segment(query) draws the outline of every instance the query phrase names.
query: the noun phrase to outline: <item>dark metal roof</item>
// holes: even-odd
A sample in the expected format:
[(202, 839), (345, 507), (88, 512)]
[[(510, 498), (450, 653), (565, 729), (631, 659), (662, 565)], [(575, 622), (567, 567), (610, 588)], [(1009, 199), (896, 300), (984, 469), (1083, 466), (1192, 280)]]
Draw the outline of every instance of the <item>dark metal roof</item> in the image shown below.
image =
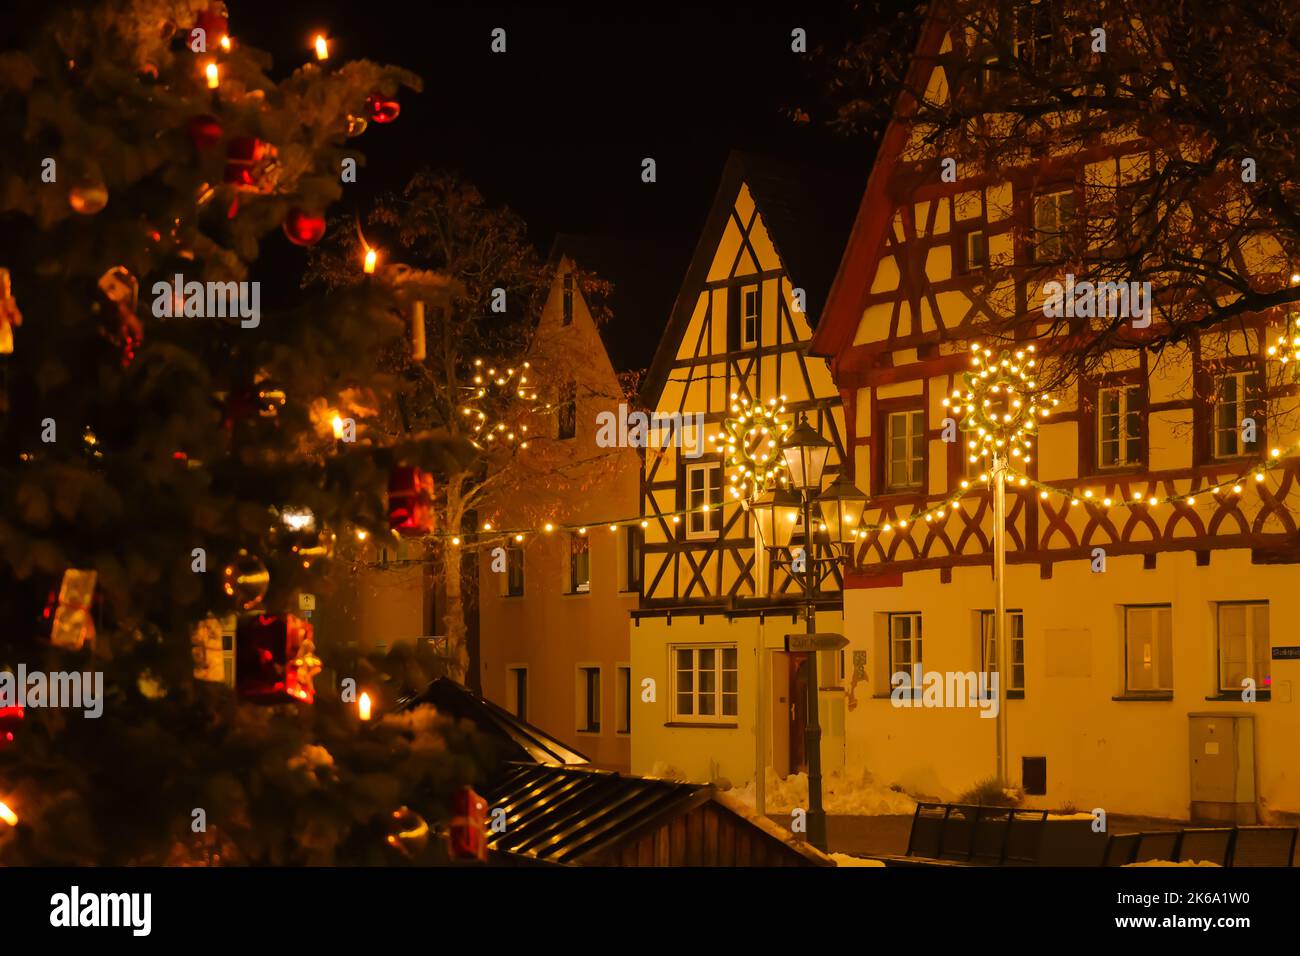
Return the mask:
[(499, 738), (504, 743), (506, 760), (557, 767), (589, 763), (588, 758), (553, 737), (451, 679), (442, 677), (433, 681), (420, 693), (401, 702), (401, 708), (406, 709), (423, 704), (432, 704), (439, 712), (455, 718), (470, 720), (481, 732)]
[(505, 829), (488, 837), (490, 850), (535, 862), (566, 865), (607, 864), (610, 853), (670, 820), (711, 801), (732, 816), (739, 825), (753, 828), (758, 837), (814, 865), (827, 865), (830, 861), (807, 845), (789, 843), (777, 836), (779, 828), (738, 811), (733, 801), (724, 801), (712, 785), (678, 782), (628, 775), (586, 767), (550, 767), (533, 765), (517, 767), (509, 776), (484, 795), (491, 809), (505, 809)]

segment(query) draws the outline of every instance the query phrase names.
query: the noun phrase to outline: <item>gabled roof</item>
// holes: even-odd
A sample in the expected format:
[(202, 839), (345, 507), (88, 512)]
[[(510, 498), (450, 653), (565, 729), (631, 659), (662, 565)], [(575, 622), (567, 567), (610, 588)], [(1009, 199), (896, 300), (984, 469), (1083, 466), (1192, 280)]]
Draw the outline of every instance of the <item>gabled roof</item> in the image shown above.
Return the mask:
[(559, 233), (553, 242), (548, 261), (554, 267), (563, 256), (612, 285), (609, 305), (610, 321), (599, 325), (598, 330), (612, 365), (617, 372), (645, 369), (650, 362), (676, 289), (676, 282), (665, 262), (674, 244), (666, 243), (658, 236), (623, 237)]
[[(790, 835), (765, 818), (759, 818), (711, 785), (679, 782), (627, 775), (585, 767), (520, 766), (484, 796), (491, 808), (505, 810), (506, 828), (489, 836), (490, 850), (530, 862), (570, 865), (608, 864), (611, 854), (675, 818), (681, 817), (708, 803), (716, 804), (727, 820), (762, 845), (766, 856), (789, 865), (831, 865), (831, 860), (807, 844), (791, 840)], [(695, 849), (702, 857), (708, 852), (701, 834)]]
[(653, 408), (662, 389), (704, 284), (742, 183), (747, 185), (785, 272), (794, 285), (804, 288), (806, 316), (815, 327), (833, 277), (862, 181), (855, 175), (733, 150), (725, 165), (720, 183), (668, 321), (640, 393), (641, 405)]
[(402, 710), (423, 704), (431, 704), (441, 713), (457, 719), (468, 719), (483, 733), (497, 738), (503, 743), (505, 760), (552, 766), (587, 764), (589, 759), (551, 736), (449, 678), (434, 679), (421, 693), (402, 701)]
[(935, 2), (927, 15), (900, 94), (879, 147), (820, 320), (812, 338), (809, 354), (836, 357), (852, 343), (861, 318), (864, 301), (874, 279), (881, 243), (893, 217), (894, 203), (889, 193), (890, 175), (907, 142), (917, 104), (909, 90), (924, 89), (935, 64), (934, 56), (941, 48), (948, 24), (940, 12), (943, 3)]

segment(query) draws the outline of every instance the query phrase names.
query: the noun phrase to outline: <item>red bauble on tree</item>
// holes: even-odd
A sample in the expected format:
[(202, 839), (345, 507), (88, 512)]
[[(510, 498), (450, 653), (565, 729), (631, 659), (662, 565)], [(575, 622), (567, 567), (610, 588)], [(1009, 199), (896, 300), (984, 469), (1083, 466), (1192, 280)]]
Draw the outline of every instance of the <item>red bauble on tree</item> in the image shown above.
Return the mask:
[(397, 101), (386, 98), (376, 90), (367, 99), (366, 104), (372, 120), (381, 124), (391, 123), (399, 116), (401, 107)]
[(305, 246), (312, 246), (323, 237), (326, 227), (326, 221), (323, 215), (308, 212), (298, 207), (290, 209), (283, 224), (283, 230), (288, 239), (296, 245)]
[(197, 150), (207, 150), (219, 142), (223, 134), (223, 129), (218, 119), (208, 113), (194, 117), (188, 124), (188, 133)]
[(12, 743), (24, 717), (24, 709), (19, 706), (0, 706), (0, 751)]
[(432, 475), (415, 466), (401, 466), (392, 470), (389, 485), (389, 526), (400, 535), (415, 536), (431, 533), (434, 526), (434, 481)]
[(321, 663), (315, 652), (312, 624), (292, 614), (272, 615), (250, 614), (239, 621), (236, 634), (236, 688), (241, 697), (258, 702), (279, 703), (290, 701), (314, 702), (314, 675), (319, 672)]

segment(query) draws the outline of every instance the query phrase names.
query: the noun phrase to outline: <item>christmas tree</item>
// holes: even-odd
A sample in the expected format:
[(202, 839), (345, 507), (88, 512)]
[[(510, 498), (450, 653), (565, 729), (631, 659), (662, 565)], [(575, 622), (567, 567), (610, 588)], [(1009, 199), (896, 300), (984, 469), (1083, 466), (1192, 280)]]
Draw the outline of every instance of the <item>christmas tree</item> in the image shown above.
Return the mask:
[[(406, 318), (418, 302), (437, 308), (452, 284), (438, 273), (400, 274), (372, 256), (353, 263), (361, 280), (332, 290), (298, 291), (299, 277), (257, 268), (271, 244), (318, 242), (361, 154), (356, 147), (367, 126), (397, 119), (402, 88), (419, 91), (414, 74), (364, 61), (335, 64), (322, 37), (314, 61), (276, 81), (267, 56), (242, 45), (223, 5), (193, 0), (111, 0), (52, 13), (0, 61), (0, 124), (7, 147), (0, 163), (0, 372), (0, 709), (0, 863), (388, 862), (437, 856), (423, 825), (447, 815), (453, 793), (485, 762), (478, 742), (426, 712), (363, 721), (333, 688), (313, 686), (321, 666), (300, 596), (328, 591), (330, 567), (382, 536), (391, 536), (389, 486), (456, 466), (464, 444), (443, 433), (401, 428), (397, 412), (413, 383), (401, 370), (411, 347)], [(237, 628), (235, 688), (222, 681), (221, 643)], [(18, 678), (49, 674), (44, 699)], [(60, 705), (56, 690), (80, 692), (82, 709)]]

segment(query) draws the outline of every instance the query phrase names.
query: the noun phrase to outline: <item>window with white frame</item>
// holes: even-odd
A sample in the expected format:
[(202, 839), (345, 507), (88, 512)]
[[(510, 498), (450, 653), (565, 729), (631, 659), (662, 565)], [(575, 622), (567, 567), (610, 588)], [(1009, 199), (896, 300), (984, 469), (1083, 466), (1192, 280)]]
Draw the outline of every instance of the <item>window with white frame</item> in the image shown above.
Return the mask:
[(1034, 234), (1033, 256), (1035, 262), (1041, 263), (1058, 261), (1064, 257), (1069, 247), (1069, 237), (1075, 221), (1075, 195), (1073, 188), (1036, 195), (1033, 200)]
[[(1263, 413), (1259, 407), (1262, 394), (1262, 378), (1258, 372), (1242, 371), (1223, 375), (1219, 380), (1213, 408), (1213, 450), (1215, 458), (1222, 459), (1256, 454), (1263, 445)], [(1246, 431), (1242, 423), (1248, 418), (1255, 418), (1255, 428), (1251, 430), (1250, 441), (1246, 441)]]
[(757, 285), (745, 286), (740, 289), (741, 305), (740, 316), (741, 346), (747, 348), (758, 346), (760, 330), (760, 300), (759, 289)]
[(597, 734), (601, 732), (601, 668), (597, 666), (579, 666), (577, 686), (577, 728), (579, 732)]
[(616, 665), (616, 734), (630, 734), (631, 726), (632, 698), (632, 673), (630, 665)]
[(1218, 690), (1224, 694), (1240, 694), (1245, 688), (1243, 682), (1248, 678), (1253, 680), (1256, 691), (1271, 689), (1271, 645), (1269, 629), (1269, 602), (1235, 602), (1218, 604), (1217, 622)]
[(915, 675), (914, 670), (922, 667), (922, 626), (921, 615), (918, 611), (904, 613), (889, 613), (888, 621), (889, 675), (893, 675), (902, 672), (907, 673), (910, 681)]
[(917, 409), (888, 413), (886, 421), (885, 464), (885, 478), (887, 490), (895, 491), (919, 488), (924, 482), (925, 447), (926, 443), (924, 410)]
[(1097, 413), (1097, 464), (1103, 468), (1122, 467), (1141, 463), (1142, 455), (1142, 389), (1140, 385), (1126, 385), (1099, 387)]
[(1172, 644), (1172, 614), (1170, 605), (1148, 605), (1144, 606), (1125, 606), (1124, 611), (1124, 631), (1125, 691), (1129, 693), (1173, 693)]
[[(1023, 611), (1010, 609), (1006, 614), (1005, 630), (1010, 639), (1010, 678), (1006, 686), (1009, 691), (1024, 691), (1024, 624)], [(981, 671), (987, 673), (997, 673), (999, 661), (996, 644), (995, 611), (982, 609), (979, 613)]]
[(719, 462), (703, 462), (686, 465), (685, 475), (686, 533), (688, 538), (716, 537), (720, 527), (721, 483), (721, 467)]
[(988, 264), (987, 234), (981, 229), (974, 229), (965, 233), (964, 257), (962, 261), (963, 269), (968, 272), (984, 269)]
[(673, 676), (672, 696), (674, 721), (706, 723), (733, 723), (738, 715), (738, 653), (735, 645), (708, 645), (672, 646)]

